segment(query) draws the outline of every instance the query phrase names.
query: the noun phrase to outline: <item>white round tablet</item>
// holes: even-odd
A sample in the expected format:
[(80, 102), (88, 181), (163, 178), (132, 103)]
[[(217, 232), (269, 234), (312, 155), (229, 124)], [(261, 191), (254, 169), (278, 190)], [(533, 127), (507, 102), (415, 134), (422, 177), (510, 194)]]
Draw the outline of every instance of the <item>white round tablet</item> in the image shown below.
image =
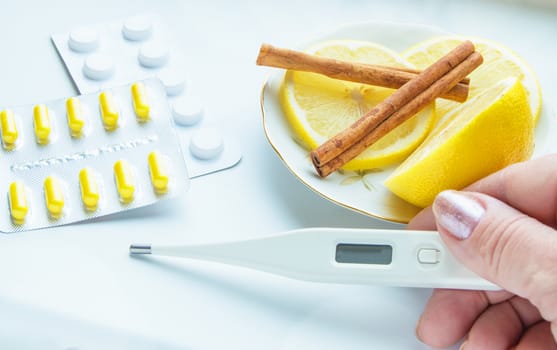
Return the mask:
[(150, 37), (153, 30), (153, 26), (151, 21), (149, 17), (145, 16), (137, 16), (126, 19), (122, 27), (122, 33), (125, 38), (132, 41), (142, 41)]
[(212, 159), (217, 157), (223, 152), (224, 148), (224, 144), (222, 136), (218, 130), (211, 128), (201, 128), (193, 133), (190, 141), (190, 145), (189, 149), (193, 156), (200, 159), (207, 160)]
[(92, 54), (86, 58), (83, 67), (83, 72), (86, 77), (93, 80), (105, 80), (109, 79), (112, 75), (114, 71), (114, 64), (112, 59), (110, 56), (102, 54)]
[(155, 41), (151, 41), (144, 44), (139, 50), (138, 60), (142, 66), (149, 68), (155, 68), (163, 66), (168, 60), (169, 56), (169, 52), (168, 48), (165, 44)]
[(185, 126), (190, 126), (195, 124), (199, 122), (203, 117), (204, 113), (204, 109), (203, 104), (200, 98), (195, 96), (184, 96), (177, 99), (173, 102), (173, 114), (174, 120), (177, 124)]
[(158, 77), (161, 81), (165, 88), (167, 96), (174, 96), (179, 94), (183, 92), (186, 86), (186, 81), (185, 74), (182, 72), (171, 70), (166, 69), (158, 73)]
[(72, 31), (69, 35), (68, 44), (70, 49), (76, 52), (89, 52), (94, 50), (97, 48), (99, 39), (98, 34), (95, 30), (83, 28)]

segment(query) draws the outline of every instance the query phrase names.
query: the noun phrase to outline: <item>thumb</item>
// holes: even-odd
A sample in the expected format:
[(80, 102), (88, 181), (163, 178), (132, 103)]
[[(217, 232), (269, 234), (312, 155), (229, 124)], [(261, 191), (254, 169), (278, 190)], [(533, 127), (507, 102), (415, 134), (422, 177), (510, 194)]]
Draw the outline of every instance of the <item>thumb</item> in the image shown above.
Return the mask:
[(433, 204), (433, 208), (438, 230), (449, 249), (457, 259), (474, 272), (513, 293), (528, 299), (537, 306), (545, 319), (551, 321), (557, 319), (557, 235), (554, 229), (541, 223), (533, 218), (529, 217), (500, 201), (487, 195), (471, 192), (444, 191), (438, 195)]

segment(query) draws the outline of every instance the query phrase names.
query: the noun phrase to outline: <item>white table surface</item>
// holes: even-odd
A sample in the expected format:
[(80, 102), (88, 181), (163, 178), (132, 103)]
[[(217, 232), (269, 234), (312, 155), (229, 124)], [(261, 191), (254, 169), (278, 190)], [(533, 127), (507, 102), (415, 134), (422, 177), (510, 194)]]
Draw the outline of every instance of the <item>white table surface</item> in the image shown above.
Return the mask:
[[(82, 224), (0, 236), (0, 306), (15, 302), (25, 304), (26, 308), (58, 313), (67, 319), (100, 325), (109, 329), (150, 336), (193, 349), (339, 349), (424, 349), (414, 335), (415, 324), (429, 294), (429, 290), (313, 284), (225, 266), (172, 259), (137, 259), (128, 257), (128, 245), (133, 242), (174, 243), (199, 243), (255, 237), (290, 229), (321, 226), (371, 228), (397, 226), (366, 217), (329, 203), (305, 187), (288, 172), (266, 141), (262, 128), (259, 104), (260, 87), (269, 70), (254, 65), (259, 45), (266, 42), (279, 46), (292, 46), (330, 28), (352, 21), (387, 20), (435, 25), (454, 32), (485, 37), (504, 43), (524, 57), (538, 73), (547, 102), (557, 98), (557, 45), (557, 10), (523, 5), (516, 2), (415, 0), (381, 1), (343, 0), (223, 1), (56, 1), (13, 1), (3, 4), (0, 25), (0, 105), (37, 103), (77, 93), (50, 40), (50, 34), (65, 31), (78, 25), (115, 19), (141, 12), (155, 12), (166, 18), (185, 48), (192, 66), (190, 70), (193, 86), (206, 102), (207, 113), (222, 124), (241, 145), (243, 160), (232, 169), (192, 180), (190, 188), (183, 198), (159, 205)], [(0, 323), (10, 323), (9, 315), (0, 310)]]

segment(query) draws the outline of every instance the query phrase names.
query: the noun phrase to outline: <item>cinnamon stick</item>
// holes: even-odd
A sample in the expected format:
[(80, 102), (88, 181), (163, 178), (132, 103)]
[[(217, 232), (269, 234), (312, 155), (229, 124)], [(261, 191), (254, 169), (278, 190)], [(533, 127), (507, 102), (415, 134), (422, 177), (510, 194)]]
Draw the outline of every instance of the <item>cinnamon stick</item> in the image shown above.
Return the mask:
[(345, 151), (368, 134), (379, 124), (431, 85), (473, 53), (475, 49), (471, 41), (465, 41), (400, 88), (346, 129), (340, 132), (311, 152), (311, 158), (316, 168), (319, 168)]
[(470, 73), (483, 62), (483, 58), (478, 52), (474, 52), (468, 57), (454, 68), (422, 92), (380, 124), (371, 132), (333, 159), (321, 166), (316, 166), (316, 170), (321, 177), (325, 177), (338, 169), (361, 153), (368, 147), (392, 130), (413, 116), (431, 102), (444, 91), (449, 89)]
[[(313, 55), (293, 50), (275, 47), (264, 43), (261, 47), (256, 63), (260, 65), (293, 70), (311, 72), (321, 74), (331, 78), (379, 86), (389, 88), (398, 89), (422, 71), (406, 68), (399, 68), (345, 61)], [(466, 78), (452, 88), (440, 97), (461, 102), (467, 99), (469, 88), (469, 79)]]

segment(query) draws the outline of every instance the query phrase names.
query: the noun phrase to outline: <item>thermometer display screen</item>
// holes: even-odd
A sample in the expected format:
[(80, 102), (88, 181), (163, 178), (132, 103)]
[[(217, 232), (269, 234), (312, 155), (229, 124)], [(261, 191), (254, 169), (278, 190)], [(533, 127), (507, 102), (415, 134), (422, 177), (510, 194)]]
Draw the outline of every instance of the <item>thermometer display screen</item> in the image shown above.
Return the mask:
[(335, 258), (336, 262), (341, 263), (363, 264), (384, 265), (389, 265), (392, 261), (392, 246), (388, 245), (350, 244), (337, 244)]

